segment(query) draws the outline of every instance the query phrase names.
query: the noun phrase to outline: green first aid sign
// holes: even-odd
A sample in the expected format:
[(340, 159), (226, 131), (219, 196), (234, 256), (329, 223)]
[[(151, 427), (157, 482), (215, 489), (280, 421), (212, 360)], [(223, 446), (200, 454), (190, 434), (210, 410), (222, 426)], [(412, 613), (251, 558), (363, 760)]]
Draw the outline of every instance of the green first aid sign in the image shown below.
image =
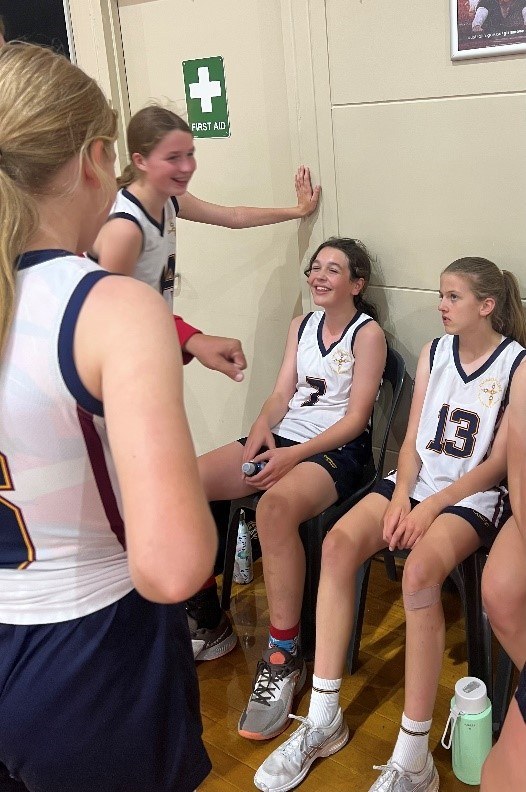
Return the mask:
[(230, 133), (223, 58), (218, 56), (207, 58), (183, 61), (183, 70), (188, 116), (188, 123), (194, 136), (200, 138), (209, 138), (228, 137)]

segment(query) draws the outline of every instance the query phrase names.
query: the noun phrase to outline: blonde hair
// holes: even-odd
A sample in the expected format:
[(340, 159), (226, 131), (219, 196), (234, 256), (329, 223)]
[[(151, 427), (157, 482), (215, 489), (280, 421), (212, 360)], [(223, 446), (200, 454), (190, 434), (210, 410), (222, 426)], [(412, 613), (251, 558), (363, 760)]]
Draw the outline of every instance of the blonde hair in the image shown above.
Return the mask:
[[(186, 121), (171, 111), (158, 105), (151, 105), (139, 111), (132, 116), (127, 128), (127, 144), (130, 161), (133, 153), (140, 153), (144, 158), (148, 156), (162, 139), (171, 131), (179, 131), (186, 132), (192, 135), (191, 131)], [(117, 181), (120, 188), (128, 186), (139, 177), (139, 173), (131, 160), (120, 176)]]
[(514, 274), (506, 270), (501, 271), (493, 262), (481, 257), (466, 257), (453, 261), (442, 273), (458, 274), (466, 278), (475, 297), (481, 301), (489, 297), (495, 299), (495, 307), (490, 316), (491, 323), (494, 330), (517, 341), (526, 348), (526, 318), (521, 301), (519, 285)]
[[(35, 45), (16, 43), (0, 47), (0, 356), (4, 348), (13, 316), (14, 306), (17, 258), (22, 254), (39, 225), (38, 196), (45, 194), (49, 183), (58, 170), (75, 156), (79, 156), (79, 169), (83, 157), (89, 158), (89, 147), (94, 140), (100, 139), (110, 144), (115, 140), (117, 131), (116, 114), (109, 106), (102, 92), (95, 82), (63, 56)], [(92, 163), (103, 184), (107, 181), (107, 175)]]

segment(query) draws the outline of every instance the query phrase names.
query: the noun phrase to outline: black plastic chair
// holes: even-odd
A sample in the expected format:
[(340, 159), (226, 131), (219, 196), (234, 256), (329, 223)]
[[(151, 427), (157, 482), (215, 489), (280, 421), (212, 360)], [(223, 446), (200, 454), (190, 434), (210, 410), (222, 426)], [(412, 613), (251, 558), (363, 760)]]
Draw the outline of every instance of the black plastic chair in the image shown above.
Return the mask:
[[(312, 657), (315, 641), (315, 611), (321, 564), (321, 549), (324, 536), (336, 521), (371, 490), (382, 474), (390, 429), (401, 394), (405, 372), (405, 363), (400, 354), (392, 349), (388, 349), (386, 364), (379, 396), (373, 411), (373, 446), (376, 450), (365, 470), (360, 488), (349, 498), (330, 507), (318, 516), (307, 521), (300, 526), (300, 534), (305, 548), (306, 558), (306, 576), (301, 615), (301, 638), (302, 650), (306, 658)], [(226, 610), (230, 608), (231, 589), (240, 509), (248, 509), (255, 512), (260, 493), (232, 501), (226, 542), (221, 605)], [(369, 576), (369, 561), (364, 566), (357, 582), (357, 586), (361, 590), (363, 582)], [(356, 618), (360, 623), (360, 636), (363, 617), (363, 604), (361, 599), (357, 599), (362, 609), (361, 615), (357, 613)], [(359, 642), (352, 641), (353, 646), (357, 643), (359, 648)]]

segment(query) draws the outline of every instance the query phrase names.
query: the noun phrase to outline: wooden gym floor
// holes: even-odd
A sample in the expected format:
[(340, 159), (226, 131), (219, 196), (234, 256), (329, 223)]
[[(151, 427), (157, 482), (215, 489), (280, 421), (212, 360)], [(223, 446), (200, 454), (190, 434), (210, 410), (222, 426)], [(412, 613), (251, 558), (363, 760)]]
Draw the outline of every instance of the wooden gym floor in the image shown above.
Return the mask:
[[(403, 704), (404, 649), (404, 612), (401, 597), (401, 584), (389, 580), (380, 561), (372, 562), (358, 670), (353, 676), (344, 675), (341, 701), (352, 734), (346, 747), (332, 757), (317, 761), (299, 788), (300, 792), (366, 792), (379, 774), (371, 766), (387, 762), (397, 736)], [(255, 579), (251, 585), (234, 585), (231, 614), (240, 641), (235, 650), (222, 659), (198, 664), (205, 743), (213, 765), (213, 771), (198, 792), (249, 792), (254, 789), (253, 774), (269, 752), (283, 741), (284, 735), (267, 742), (248, 741), (237, 735), (237, 721), (249, 695), (256, 664), (267, 636), (268, 614), (261, 565), (259, 560), (254, 567)], [(446, 648), (430, 742), (441, 783), (441, 792), (467, 792), (472, 789), (456, 779), (451, 770), (451, 754), (440, 746), (440, 739), (448, 716), (450, 701), (456, 680), (467, 674), (465, 640), (461, 604), (457, 594), (445, 592), (443, 598), (446, 620)], [(296, 703), (295, 711), (301, 715), (307, 715), (312, 667), (310, 663), (308, 682)], [(292, 722), (285, 736), (295, 728)]]

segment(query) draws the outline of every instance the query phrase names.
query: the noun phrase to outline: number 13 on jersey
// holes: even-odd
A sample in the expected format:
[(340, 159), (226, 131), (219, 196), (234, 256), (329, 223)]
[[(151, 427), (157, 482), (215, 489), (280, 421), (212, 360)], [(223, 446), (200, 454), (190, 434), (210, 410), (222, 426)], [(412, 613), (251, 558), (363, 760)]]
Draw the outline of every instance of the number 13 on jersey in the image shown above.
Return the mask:
[(35, 559), (35, 552), (21, 510), (2, 496), (2, 492), (13, 491), (14, 487), (5, 455), (0, 452), (0, 568), (24, 569)]

